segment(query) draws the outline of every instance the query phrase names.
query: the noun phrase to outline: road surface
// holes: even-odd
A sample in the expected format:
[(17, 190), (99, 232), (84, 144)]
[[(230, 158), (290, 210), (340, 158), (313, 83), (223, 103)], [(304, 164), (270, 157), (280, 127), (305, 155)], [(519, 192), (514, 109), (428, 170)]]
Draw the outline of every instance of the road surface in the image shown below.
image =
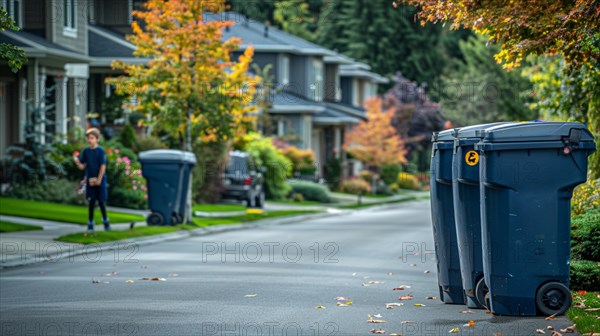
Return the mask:
[[(374, 209), (296, 224), (274, 225), (197, 237), (143, 247), (127, 246), (99, 255), (90, 254), (75, 258), (0, 271), (0, 335), (262, 335), (371, 335), (371, 329), (384, 330), (386, 335), (537, 335), (535, 331), (553, 325), (557, 330), (571, 325), (563, 316), (551, 322), (540, 318), (495, 317), (480, 310), (465, 314), (466, 306), (445, 304), (427, 297), (438, 296), (428, 200), (397, 204), (393, 209)], [(412, 300), (397, 300), (404, 295), (413, 296)], [(386, 310), (388, 303), (403, 304)], [(472, 327), (464, 327), (471, 319), (476, 324)], [(142, 278), (161, 278), (161, 280), (142, 280)], [(368, 323), (369, 319), (386, 323)], [(403, 285), (405, 290), (392, 290)]]

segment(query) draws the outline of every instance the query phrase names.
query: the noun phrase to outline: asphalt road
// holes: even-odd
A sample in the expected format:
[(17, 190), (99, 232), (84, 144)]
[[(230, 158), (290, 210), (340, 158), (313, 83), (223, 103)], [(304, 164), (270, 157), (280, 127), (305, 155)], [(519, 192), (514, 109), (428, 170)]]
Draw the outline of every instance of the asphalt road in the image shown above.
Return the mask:
[[(480, 310), (464, 314), (465, 306), (444, 304), (426, 297), (438, 295), (428, 201), (403, 203), (392, 209), (369, 210), (296, 224), (278, 225), (228, 232), (142, 247), (123, 246), (116, 252), (107, 252), (100, 256), (92, 254), (65, 260), (0, 271), (0, 335), (270, 335), (370, 335), (373, 328), (385, 330), (385, 334), (420, 335), (452, 335), (451, 329), (460, 328), (456, 335), (537, 335), (536, 331), (552, 324), (556, 329), (568, 327), (571, 323), (563, 317), (550, 321), (539, 318), (494, 317)], [(349, 298), (353, 305), (337, 307), (337, 297)], [(166, 281), (140, 280), (145, 277), (163, 277)], [(398, 296), (410, 294), (414, 299), (399, 301)], [(404, 303), (392, 309), (386, 309), (386, 303)], [(367, 323), (370, 316), (386, 323)], [(471, 320), (475, 322), (475, 327), (462, 327)], [(402, 286), (411, 286), (401, 291), (391, 289)]]

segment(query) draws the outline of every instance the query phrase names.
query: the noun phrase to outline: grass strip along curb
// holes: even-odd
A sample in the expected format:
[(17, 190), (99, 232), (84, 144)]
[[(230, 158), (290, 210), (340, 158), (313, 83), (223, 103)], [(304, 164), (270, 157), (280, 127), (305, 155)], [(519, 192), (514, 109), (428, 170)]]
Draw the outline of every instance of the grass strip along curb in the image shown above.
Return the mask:
[[(26, 200), (0, 197), (0, 214), (3, 215), (32, 218), (67, 223), (72, 223), (82, 225), (87, 225), (88, 208), (85, 206), (60, 204), (54, 203)], [(126, 223), (145, 220), (143, 216), (139, 215), (125, 213), (114, 211), (108, 211), (108, 215), (111, 223)], [(102, 223), (100, 212), (96, 210), (95, 219), (96, 223)]]
[(43, 227), (35, 225), (29, 225), (13, 223), (12, 222), (0, 221), (0, 233), (19, 232), (24, 231), (43, 230)]

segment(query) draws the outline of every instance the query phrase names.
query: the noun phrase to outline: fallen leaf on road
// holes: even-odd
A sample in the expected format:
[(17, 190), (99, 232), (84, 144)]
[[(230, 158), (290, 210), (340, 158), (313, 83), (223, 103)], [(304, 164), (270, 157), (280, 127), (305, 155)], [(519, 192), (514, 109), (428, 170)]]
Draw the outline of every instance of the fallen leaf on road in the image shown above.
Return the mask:
[(546, 329), (549, 330), (554, 330), (553, 326), (549, 325), (548, 325)]
[(126, 283), (134, 283), (134, 280), (126, 280)]
[(562, 334), (558, 332), (554, 331), (553, 331), (551, 335), (552, 336), (562, 336)]
[(471, 310), (464, 310), (460, 312), (463, 314), (472, 314), (475, 312)]
[(458, 328), (454, 328), (450, 330), (449, 333), (457, 333), (461, 330)]
[(556, 314), (552, 314), (554, 315), (551, 315), (545, 318), (545, 320), (555, 320), (556, 316)]
[(427, 274), (431, 273), (431, 271), (429, 270), (425, 270), (424, 273)]
[(258, 297), (257, 296), (257, 294), (248, 294), (246, 295), (245, 296), (245, 297), (250, 298)]
[(560, 329), (561, 332), (564, 333), (574, 333), (576, 329), (576, 324), (572, 324), (574, 325), (568, 327), (564, 329)]
[(356, 273), (352, 273), (352, 276), (356, 276), (358, 274)]
[(400, 333), (390, 333), (392, 334), (388, 334), (391, 336), (404, 336)]
[(371, 323), (386, 323), (386, 321), (382, 320), (374, 319), (370, 319), (366, 322)]
[(427, 295), (426, 300), (435, 300), (438, 298), (434, 296), (428, 296)]
[(354, 303), (350, 302), (343, 303), (341, 302), (337, 302), (336, 305), (340, 307), (345, 307), (350, 306)]
[(419, 307), (425, 307), (425, 305), (420, 303), (415, 303), (414, 306)]
[(412, 288), (410, 287), (412, 286), (405, 285), (401, 285), (398, 287), (393, 288), (394, 291), (399, 290), (403, 290)]
[(157, 281), (166, 281), (166, 279), (165, 278), (153, 277), (143, 277), (145, 278), (141, 278), (140, 280)]
[(469, 322), (463, 325), (463, 327), (468, 327), (466, 328), (473, 327), (475, 326), (475, 322), (472, 320), (469, 321)]
[(386, 309), (393, 309), (395, 307), (399, 307), (405, 305), (402, 303), (387, 303), (386, 305)]
[(341, 296), (339, 296), (341, 297), (336, 297), (335, 300), (338, 301), (348, 301), (352, 299), (348, 298), (345, 297)]
[(415, 322), (413, 321), (402, 321), (401, 324), (415, 324)]
[(117, 272), (113, 272), (105, 274), (101, 275), (104, 277), (110, 277), (114, 276), (118, 274)]
[(319, 305), (314, 308), (318, 309), (325, 309), (325, 306)]
[(416, 267), (417, 265), (418, 264), (413, 264), (415, 263), (409, 265), (412, 267)]
[(536, 333), (541, 334), (545, 334), (545, 331), (542, 329), (538, 329), (537, 328)]
[(411, 295), (407, 295), (405, 296), (401, 296), (397, 299), (400, 300), (412, 300), (413, 297)]
[(95, 284), (108, 284), (111, 282), (107, 281), (100, 281), (93, 278), (92, 279), (92, 283)]
[(370, 332), (374, 334), (385, 334), (385, 331), (381, 329), (372, 329)]

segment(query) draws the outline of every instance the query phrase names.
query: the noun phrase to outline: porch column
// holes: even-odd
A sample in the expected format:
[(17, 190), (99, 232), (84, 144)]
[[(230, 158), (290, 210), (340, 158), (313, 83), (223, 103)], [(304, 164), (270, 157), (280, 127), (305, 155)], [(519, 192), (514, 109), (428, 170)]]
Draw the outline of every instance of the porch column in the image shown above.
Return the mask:
[(341, 131), (340, 127), (335, 127), (334, 130), (334, 142), (335, 154), (335, 158), (339, 159), (341, 156)]
[(45, 67), (41, 67), (39, 75), (39, 95), (38, 93), (39, 101), (39, 106), (41, 107), (42, 111), (40, 118), (42, 122), (40, 125), (39, 130), (41, 133), (40, 140), (43, 145), (46, 141), (46, 134), (45, 136), (46, 129), (45, 125), (46, 117), (46, 113), (44, 110), (46, 106), (46, 82), (47, 76)]
[[(68, 80), (69, 80), (67, 76), (62, 76), (56, 80), (57, 90), (57, 95), (56, 99), (57, 103), (56, 107), (57, 115), (57, 119), (58, 133), (66, 135), (68, 131)], [(66, 138), (62, 141), (66, 142)]]

